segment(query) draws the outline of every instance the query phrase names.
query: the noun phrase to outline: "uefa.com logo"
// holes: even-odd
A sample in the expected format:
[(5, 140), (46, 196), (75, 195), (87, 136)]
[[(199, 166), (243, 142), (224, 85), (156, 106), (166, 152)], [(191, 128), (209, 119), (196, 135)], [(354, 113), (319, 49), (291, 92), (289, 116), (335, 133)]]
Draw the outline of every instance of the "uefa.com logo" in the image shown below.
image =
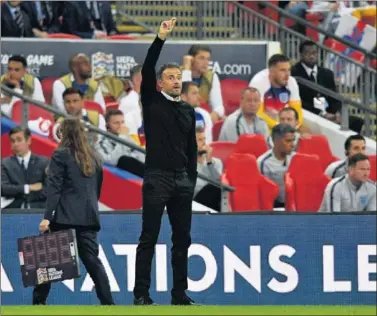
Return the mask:
[(247, 64), (224, 64), (222, 67), (218, 61), (211, 61), (210, 64), (210, 69), (220, 75), (240, 75), (247, 76), (252, 74), (252, 69), (251, 65)]

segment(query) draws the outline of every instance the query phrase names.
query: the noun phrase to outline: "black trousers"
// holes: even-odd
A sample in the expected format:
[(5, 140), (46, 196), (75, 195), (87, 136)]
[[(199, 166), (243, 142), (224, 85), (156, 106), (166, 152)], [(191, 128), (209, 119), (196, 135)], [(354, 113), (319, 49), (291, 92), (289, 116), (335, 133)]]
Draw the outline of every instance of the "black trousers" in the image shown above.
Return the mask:
[(117, 167), (121, 169), (129, 172), (142, 178), (143, 178), (144, 174), (145, 164), (136, 159), (132, 157), (126, 156), (121, 156), (118, 161), (117, 166)]
[(191, 244), (191, 236), (190, 236), (192, 212), (192, 201), (194, 189), (185, 171), (174, 172), (170, 171), (146, 171), (144, 177), (143, 188), (142, 186), (143, 198), (142, 230), (137, 249), (136, 260), (136, 269), (134, 295), (136, 298), (149, 295), (149, 291), (151, 280), (151, 265), (154, 254), (155, 247), (159, 234), (163, 212), (166, 205), (169, 220), (172, 228), (172, 249), (173, 287), (171, 292), (173, 296), (178, 297), (184, 293), (187, 289), (187, 275), (188, 249)]
[[(97, 232), (88, 228), (76, 227), (64, 225), (52, 224), (50, 227), (51, 231), (55, 231), (64, 230), (70, 228), (74, 228), (76, 231), (77, 244), (79, 256), (95, 285), (96, 294), (102, 305), (114, 305), (114, 303), (111, 292), (108, 278), (102, 263), (98, 257), (99, 251), (99, 246), (97, 240)], [(42, 284), (35, 287), (33, 293), (33, 304), (38, 304), (45, 303), (51, 288), (51, 283)]]
[(221, 189), (212, 185), (213, 184), (207, 184), (198, 192), (194, 198), (195, 201), (210, 208), (219, 212), (221, 211)]

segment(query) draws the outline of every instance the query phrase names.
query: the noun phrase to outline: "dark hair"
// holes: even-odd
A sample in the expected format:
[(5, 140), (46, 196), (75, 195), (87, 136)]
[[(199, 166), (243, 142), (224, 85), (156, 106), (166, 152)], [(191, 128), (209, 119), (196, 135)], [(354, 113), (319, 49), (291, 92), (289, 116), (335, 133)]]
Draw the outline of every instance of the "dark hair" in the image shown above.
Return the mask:
[(74, 155), (76, 161), (80, 168), (82, 173), (86, 176), (90, 176), (94, 173), (96, 168), (96, 164), (99, 165), (99, 159), (97, 155), (88, 142), (87, 137), (87, 133), (84, 125), (79, 118), (67, 118), (60, 124), (61, 137), (61, 141), (58, 148), (66, 148), (70, 150)]
[(106, 123), (108, 123), (111, 117), (117, 115), (122, 115), (123, 117), (124, 113), (121, 110), (117, 109), (111, 109), (107, 111), (105, 115), (105, 119)]
[(268, 61), (268, 66), (269, 68), (275, 66), (279, 63), (284, 62), (290, 62), (290, 59), (286, 56), (282, 54), (276, 54), (272, 56), (271, 56)]
[(361, 140), (365, 142), (366, 141), (364, 137), (363, 136), (359, 134), (354, 134), (356, 135), (352, 135), (347, 138), (344, 145), (346, 153), (347, 152), (348, 152), (351, 146), (352, 141), (355, 140)]
[(260, 94), (259, 90), (253, 87), (248, 87), (244, 88), (241, 92), (241, 96), (242, 98), (247, 91), (254, 92), (258, 93), (260, 96)]
[(369, 157), (366, 155), (359, 153), (358, 153), (349, 158), (348, 163), (349, 167), (355, 167), (357, 163), (357, 162), (362, 161), (369, 160)]
[(287, 124), (277, 124), (279, 125), (275, 125), (272, 129), (271, 136), (273, 140), (275, 140), (283, 138), (286, 134), (290, 133), (294, 133), (293, 134), (297, 131), (294, 128)]
[(195, 130), (197, 134), (198, 133), (204, 133), (205, 131), (205, 129), (201, 126), (197, 126)]
[(211, 54), (212, 54), (212, 52), (211, 48), (207, 45), (200, 44), (196, 44), (191, 46), (188, 52), (188, 54), (194, 57), (200, 52), (203, 51), (207, 52)]
[(291, 107), (286, 107), (282, 109), (279, 114), (286, 112), (290, 112), (289, 111), (293, 112), (296, 120), (299, 120), (299, 115), (296, 109), (295, 109)]
[(188, 92), (191, 86), (195, 86), (199, 88), (199, 86), (196, 82), (190, 81), (186, 81), (188, 82), (183, 82), (182, 85), (182, 89), (181, 94), (187, 95)]
[(25, 69), (26, 67), (27, 69), (27, 62), (25, 58), (26, 57), (24, 57), (20, 55), (15, 55), (11, 56), (8, 60), (8, 63), (12, 61), (17, 62), (23, 63), (22, 64)]
[(63, 98), (64, 100), (65, 96), (73, 94), (79, 94), (82, 99), (84, 96), (84, 95), (81, 91), (81, 90), (75, 88), (69, 87), (71, 88), (67, 88), (63, 93)]
[(142, 68), (142, 65), (136, 65), (130, 69), (130, 75), (131, 81), (135, 75), (141, 72)]
[(318, 45), (314, 42), (309, 40), (307, 40), (303, 42), (299, 45), (299, 53), (302, 54), (305, 48), (305, 47), (316, 46)]
[(157, 73), (157, 79), (160, 80), (162, 79), (163, 72), (167, 69), (177, 68), (177, 69), (181, 70), (179, 64), (175, 63), (169, 63), (162, 65), (159, 69)]
[(29, 128), (25, 128), (18, 126), (11, 128), (8, 134), (10, 138), (13, 134), (15, 134), (21, 132), (24, 134), (25, 139), (29, 139), (31, 136), (31, 132)]

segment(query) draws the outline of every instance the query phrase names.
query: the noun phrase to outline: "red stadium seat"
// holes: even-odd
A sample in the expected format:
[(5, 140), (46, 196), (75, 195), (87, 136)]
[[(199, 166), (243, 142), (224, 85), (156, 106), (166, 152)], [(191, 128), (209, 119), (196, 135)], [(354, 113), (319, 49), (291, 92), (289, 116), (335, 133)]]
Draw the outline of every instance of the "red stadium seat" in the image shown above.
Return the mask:
[(227, 142), (217, 141), (218, 142), (213, 142), (209, 145), (213, 148), (213, 156), (219, 158), (223, 162), (224, 168), (226, 164), (226, 162), (229, 157), (234, 151), (236, 144), (231, 142)]
[(239, 154), (233, 153), (228, 160), (228, 166), (226, 172), (222, 178), (224, 181), (235, 188), (235, 192), (231, 192), (229, 195), (230, 210), (235, 212), (240, 211), (254, 211), (273, 210), (274, 201), (277, 197), (279, 192), (279, 186), (260, 174), (255, 157), (248, 154)]
[(48, 34), (47, 38), (64, 39), (81, 39), (81, 37), (71, 34), (63, 33), (62, 33), (50, 33), (52, 34)]
[[(320, 13), (307, 13), (305, 17), (306, 20), (312, 24), (318, 27), (320, 26), (321, 22), (324, 18), (324, 16)], [(306, 34), (311, 40), (315, 41), (319, 41), (319, 33), (315, 30), (309, 27), (307, 27), (306, 30)]]
[[(52, 122), (54, 122), (54, 118), (52, 113), (37, 106), (32, 104), (29, 104), (29, 121), (38, 119), (41, 117)], [(22, 109), (22, 101), (18, 101), (13, 105), (12, 110), (12, 120), (18, 123), (21, 123), (23, 114)]]
[(257, 158), (263, 154), (269, 149), (266, 141), (264, 136), (263, 135), (255, 134), (244, 134), (239, 137), (239, 138), (236, 144), (235, 151), (235, 153), (245, 153), (254, 155)]
[(213, 141), (218, 141), (220, 134), (222, 126), (224, 122), (224, 120), (220, 120), (216, 122), (213, 126), (212, 131)]
[(96, 111), (103, 115), (104, 115), (104, 111), (100, 104), (94, 101), (90, 100), (84, 100), (84, 107), (88, 110)]
[(114, 34), (116, 35), (107, 36), (106, 39), (113, 40), (135, 40), (136, 38), (135, 36), (131, 36), (122, 34)]
[(110, 110), (111, 109), (117, 110), (119, 107), (119, 102), (109, 102), (111, 103), (106, 103), (106, 111)]
[(298, 143), (297, 152), (304, 154), (313, 155), (317, 155), (319, 158), (322, 166), (322, 170), (325, 171), (329, 164), (338, 160), (338, 158), (333, 155), (330, 148), (328, 141), (326, 137), (322, 135), (314, 135), (309, 139), (300, 139), (300, 142)]
[(375, 182), (377, 181), (377, 165), (376, 167), (377, 162), (376, 155), (369, 155), (369, 156), (371, 167), (370, 179)]
[(46, 78), (41, 81), (41, 84), (44, 96), (47, 104), (51, 105), (52, 104), (53, 90), (53, 84), (57, 79), (58, 78), (49, 77), (51, 78)]
[(221, 81), (221, 88), (222, 94), (225, 110), (225, 115), (228, 115), (232, 113), (239, 108), (240, 104), (241, 93), (244, 88), (248, 87), (248, 82), (238, 79), (225, 79)]
[(330, 178), (323, 173), (321, 163), (318, 156), (301, 154), (296, 154), (292, 159), (291, 163), (285, 176), (285, 188), (286, 192), (285, 209), (288, 211), (317, 212), (320, 206), (324, 193), (326, 187), (330, 180)]

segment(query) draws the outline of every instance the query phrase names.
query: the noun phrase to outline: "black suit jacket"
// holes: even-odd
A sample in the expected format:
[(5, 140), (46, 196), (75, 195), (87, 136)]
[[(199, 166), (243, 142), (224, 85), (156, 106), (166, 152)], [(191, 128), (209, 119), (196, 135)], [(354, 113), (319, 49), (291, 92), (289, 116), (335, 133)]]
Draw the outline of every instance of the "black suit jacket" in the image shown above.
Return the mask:
[[(2, 161), (1, 178), (1, 184), (2, 196), (8, 198), (14, 198), (15, 200), (6, 208), (20, 208), (24, 202), (28, 201), (30, 207), (39, 208), (44, 208), (46, 199), (46, 169), (50, 161), (45, 157), (33, 154), (31, 154), (26, 174), (15, 156), (13, 156), (6, 158)], [(39, 182), (43, 184), (42, 190), (31, 192), (27, 195), (24, 194), (24, 186), (27, 184), (31, 184)]]
[[(313, 98), (318, 96), (318, 92), (299, 83), (298, 82), (300, 95), (302, 102), (303, 108), (307, 110), (316, 114), (320, 114), (320, 110), (316, 109), (313, 104)], [(322, 86), (335, 92), (337, 92), (334, 76), (334, 74), (331, 70), (318, 66), (317, 83)], [(292, 68), (291, 71), (291, 75), (295, 77), (301, 77), (305, 79), (310, 80), (310, 78), (307, 73), (301, 62), (297, 62)], [(319, 94), (325, 97), (329, 105), (326, 111), (333, 114), (341, 110), (341, 103), (334, 99), (325, 95)]]
[[(16, 22), (15, 22), (10, 10), (7, 4), (3, 3), (1, 6), (1, 37), (21, 37), (21, 31), (18, 27)], [(24, 32), (23, 37), (34, 37), (33, 28), (38, 28), (38, 25), (33, 24), (28, 14), (21, 5), (21, 11), (23, 15), (24, 23)]]
[(58, 149), (53, 153), (48, 171), (47, 182), (47, 194), (46, 209), (44, 217), (53, 223), (76, 226), (83, 226), (90, 227), (96, 230), (100, 229), (98, 202), (101, 192), (102, 181), (103, 177), (102, 172), (102, 165), (97, 164), (96, 170), (94, 174), (88, 177), (84, 176), (75, 160), (74, 155), (69, 149)]
[[(65, 9), (63, 15), (62, 32), (76, 35), (83, 38), (93, 38), (93, 30), (91, 26), (92, 17), (89, 9), (87, 8), (86, 1), (71, 1), (65, 3)], [(117, 33), (116, 29), (116, 25), (113, 18), (109, 2), (105, 1), (98, 1), (99, 5), (99, 9), (102, 22), (105, 28), (108, 35), (111, 35)]]

